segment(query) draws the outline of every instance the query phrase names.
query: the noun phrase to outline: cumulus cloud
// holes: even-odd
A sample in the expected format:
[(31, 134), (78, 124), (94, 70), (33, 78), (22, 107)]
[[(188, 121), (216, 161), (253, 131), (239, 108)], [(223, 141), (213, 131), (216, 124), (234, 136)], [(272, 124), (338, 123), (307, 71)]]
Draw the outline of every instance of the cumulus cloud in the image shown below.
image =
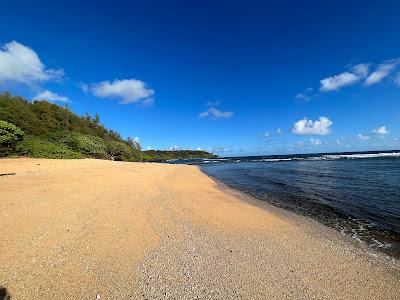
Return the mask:
[[(107, 98), (118, 99), (122, 104), (137, 103), (142, 103), (145, 105), (152, 104), (153, 100), (154, 90), (147, 87), (146, 83), (140, 80), (134, 79), (125, 79), (121, 80), (117, 79), (112, 82), (108, 81), (104, 81), (97, 83), (92, 84), (87, 88), (94, 96), (102, 98)], [(88, 87), (82, 84), (82, 88)]]
[(357, 135), (358, 139), (363, 140), (368, 140), (371, 138), (367, 135), (359, 134)]
[(202, 118), (208, 118), (216, 120), (217, 119), (228, 119), (232, 117), (234, 113), (231, 111), (225, 111), (225, 112), (220, 110), (214, 106), (209, 107), (207, 110), (200, 113), (199, 112), (199, 117)]
[(399, 60), (395, 60), (391, 60), (381, 64), (377, 66), (376, 70), (369, 75), (366, 79), (365, 81), (365, 85), (369, 86), (380, 82), (381, 81), (390, 74), (391, 71), (399, 64)]
[(299, 135), (326, 135), (330, 133), (331, 131), (331, 127), (333, 123), (329, 118), (325, 117), (320, 117), (319, 120), (313, 121), (306, 118), (304, 118), (298, 121), (293, 125), (292, 132)]
[(270, 132), (268, 131), (264, 133), (264, 137), (267, 138), (270, 136)]
[(382, 127), (378, 127), (372, 130), (372, 131), (374, 134), (383, 135), (389, 134), (389, 130), (385, 127), (387, 126), (380, 126)]
[(64, 74), (62, 69), (57, 70), (51, 69), (47, 69), (41, 61), (38, 55), (34, 50), (15, 41), (7, 43), (0, 49), (0, 83), (10, 82), (29, 85), (54, 80), (60, 80)]
[(320, 139), (316, 139), (312, 138), (310, 140), (310, 144), (315, 146), (323, 144), (322, 143)]
[(276, 130), (276, 134), (279, 135), (283, 135), (284, 132), (283, 131), (281, 128), (279, 128)]
[(52, 102), (68, 102), (69, 100), (69, 98), (64, 96), (61, 96), (56, 93), (47, 90), (44, 91), (39, 93), (32, 99), (35, 100), (44, 100)]

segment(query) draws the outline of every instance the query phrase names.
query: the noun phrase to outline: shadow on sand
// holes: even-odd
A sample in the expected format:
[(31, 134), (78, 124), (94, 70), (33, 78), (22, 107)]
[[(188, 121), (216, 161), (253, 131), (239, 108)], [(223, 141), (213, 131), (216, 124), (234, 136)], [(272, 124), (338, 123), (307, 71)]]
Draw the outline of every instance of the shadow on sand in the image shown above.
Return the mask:
[(5, 287), (1, 286), (0, 287), (0, 300), (9, 300), (11, 299), (11, 295), (10, 295)]
[(16, 175), (16, 173), (4, 173), (0, 174), (0, 176), (9, 176)]

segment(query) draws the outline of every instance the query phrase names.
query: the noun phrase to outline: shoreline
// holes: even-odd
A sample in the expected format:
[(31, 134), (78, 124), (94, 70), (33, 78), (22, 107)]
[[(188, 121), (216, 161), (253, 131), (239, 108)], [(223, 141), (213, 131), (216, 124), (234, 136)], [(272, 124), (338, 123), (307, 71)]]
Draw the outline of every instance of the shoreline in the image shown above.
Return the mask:
[(254, 299), (313, 298), (395, 299), (400, 297), (398, 286), (400, 272), (397, 261), (384, 258), (369, 249), (365, 249), (333, 229), (309, 218), (264, 202), (227, 186), (202, 172), (198, 166), (117, 162), (86, 159), (78, 160), (0, 159), (0, 173), (17, 173), (9, 176), (0, 176), (0, 225), (2, 232), (0, 239), (0, 286), (7, 289), (13, 299), (40, 299), (44, 298), (65, 299), (96, 299), (98, 294), (102, 299), (185, 298), (250, 298)]
[(340, 232), (335, 228), (327, 225), (310, 216), (302, 214), (292, 210), (275, 205), (246, 193), (221, 181), (212, 175), (206, 173), (199, 167), (201, 172), (213, 180), (221, 191), (231, 194), (239, 199), (239, 200), (254, 206), (274, 213), (286, 218), (292, 219), (297, 222), (306, 229), (311, 229), (311, 231), (318, 231), (327, 235), (327, 237), (339, 242), (345, 247), (350, 245), (363, 256), (370, 257), (379, 258), (382, 262), (387, 263), (389, 267), (393, 267), (400, 271), (400, 258), (368, 245), (365, 241), (354, 239), (347, 235)]
[(384, 249), (380, 249), (368, 245), (366, 241), (351, 237), (350, 235), (341, 232), (336, 228), (324, 223), (317, 218), (310, 215), (303, 214), (299, 211), (292, 209), (283, 207), (258, 198), (241, 190), (227, 184), (215, 177), (207, 173), (199, 166), (200, 171), (215, 181), (222, 191), (226, 191), (232, 193), (244, 201), (254, 206), (273, 211), (282, 215), (285, 217), (294, 218), (300, 218), (299, 221), (303, 220), (307, 220), (307, 226), (316, 226), (329, 229), (330, 233), (335, 236), (335, 238), (342, 240), (342, 242), (351, 244), (355, 247), (360, 249), (369, 255), (378, 256), (387, 261), (389, 261), (394, 264), (396, 268), (400, 269), (400, 257)]

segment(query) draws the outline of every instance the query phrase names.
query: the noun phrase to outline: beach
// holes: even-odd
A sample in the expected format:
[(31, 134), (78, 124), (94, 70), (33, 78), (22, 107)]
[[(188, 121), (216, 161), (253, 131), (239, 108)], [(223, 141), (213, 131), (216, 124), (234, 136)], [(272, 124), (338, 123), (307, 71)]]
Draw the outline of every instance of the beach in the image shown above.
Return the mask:
[(352, 241), (334, 230), (305, 217), (263, 203), (222, 185), (203, 173), (197, 166), (119, 162), (89, 159), (77, 160), (23, 159), (0, 159), (0, 241), (0, 287), (14, 299), (329, 299), (400, 299), (400, 279), (399, 262)]

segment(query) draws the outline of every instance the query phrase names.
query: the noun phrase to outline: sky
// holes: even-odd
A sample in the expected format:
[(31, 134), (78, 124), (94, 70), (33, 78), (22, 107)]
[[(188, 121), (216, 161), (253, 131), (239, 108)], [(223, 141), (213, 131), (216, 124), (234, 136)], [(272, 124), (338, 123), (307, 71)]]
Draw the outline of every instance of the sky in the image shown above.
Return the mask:
[(140, 1), (13, 1), (3, 2), (0, 14), (0, 92), (7, 91), (31, 100), (41, 99), (67, 106), (78, 114), (99, 114), (104, 125), (120, 132), (123, 137), (138, 137), (143, 149), (202, 149), (224, 156), (261, 155), (345, 151), (400, 149), (400, 1)]

